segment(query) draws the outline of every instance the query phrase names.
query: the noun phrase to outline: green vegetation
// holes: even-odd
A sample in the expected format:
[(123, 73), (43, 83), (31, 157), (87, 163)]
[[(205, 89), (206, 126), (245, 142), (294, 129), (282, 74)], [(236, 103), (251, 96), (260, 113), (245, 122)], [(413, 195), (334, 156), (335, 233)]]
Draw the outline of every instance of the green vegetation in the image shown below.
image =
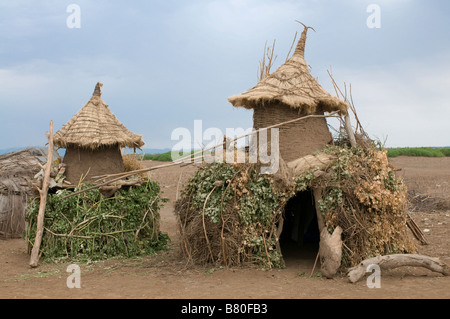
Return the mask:
[[(143, 156), (143, 160), (165, 161), (172, 161), (172, 155), (170, 150), (169, 152), (158, 154), (146, 154)], [(189, 152), (180, 152), (178, 153), (180, 158), (194, 153), (194, 151)]]
[[(387, 157), (408, 156), (413, 156), (436, 157), (450, 157), (450, 148), (442, 148), (420, 147), (414, 147), (410, 148), (395, 148), (387, 149)], [(167, 161), (172, 161), (170, 150), (169, 152), (158, 154), (147, 154), (143, 156), (142, 160)], [(179, 152), (180, 157), (189, 155), (189, 152)], [(195, 152), (196, 151), (191, 151), (190, 155)]]
[(277, 228), (277, 221), (281, 218), (282, 210), (278, 191), (272, 187), (271, 181), (259, 172), (259, 167), (255, 165), (232, 165), (224, 163), (214, 163), (200, 169), (190, 180), (177, 204), (176, 212), (179, 217), (182, 230), (184, 244), (182, 248), (190, 247), (184, 252), (200, 263), (223, 263), (227, 265), (238, 265), (244, 262), (254, 262), (268, 268), (277, 267), (282, 267), (283, 261), (280, 252), (276, 250), (277, 240), (275, 236)]
[[(41, 246), (42, 259), (49, 261), (65, 258), (74, 258), (80, 260), (97, 260), (115, 257), (133, 257), (150, 254), (167, 247), (168, 236), (159, 231), (159, 210), (165, 200), (160, 197), (160, 188), (158, 183), (150, 181), (141, 186), (118, 190), (113, 197), (105, 198), (97, 188), (76, 196), (63, 198), (72, 191), (64, 190), (48, 195), (44, 224), (44, 233)], [(27, 236), (28, 244), (33, 245), (36, 234), (36, 226), (39, 207), (39, 198), (34, 198), (28, 206), (26, 220), (30, 226)]]
[(387, 157), (408, 156), (412, 156), (435, 157), (443, 157), (450, 156), (450, 148), (441, 148), (421, 147), (416, 147), (412, 148), (398, 148), (388, 149), (387, 152)]

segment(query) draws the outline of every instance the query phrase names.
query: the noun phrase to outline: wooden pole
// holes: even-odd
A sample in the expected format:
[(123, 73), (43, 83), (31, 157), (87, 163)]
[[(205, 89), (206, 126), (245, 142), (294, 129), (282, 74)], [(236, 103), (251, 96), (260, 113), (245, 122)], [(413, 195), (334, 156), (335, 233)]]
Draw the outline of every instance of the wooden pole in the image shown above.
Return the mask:
[[(173, 166), (183, 164), (188, 157), (193, 158), (198, 155), (223, 145), (225, 143), (221, 143), (207, 149), (201, 150), (183, 158), (181, 158), (171, 163), (137, 170), (133, 171), (127, 172), (111, 175), (102, 176), (106, 178), (114, 176), (118, 176), (118, 177), (100, 184), (78, 191), (65, 196), (64, 198), (72, 197), (77, 195), (103, 186), (108, 185), (114, 182), (122, 179), (126, 177), (154, 170)], [(278, 127), (295, 122), (311, 118), (322, 118), (331, 117), (339, 113), (339, 111), (335, 111), (327, 115), (310, 115), (298, 118), (284, 122), (273, 125), (268, 127), (259, 129), (235, 138), (228, 143), (234, 142), (239, 139), (252, 135), (256, 134), (263, 130), (267, 130)]]
[(47, 135), (48, 141), (48, 153), (47, 162), (44, 168), (44, 177), (41, 190), (38, 188), (40, 196), (40, 204), (37, 219), (37, 228), (35, 240), (31, 253), (30, 264), (31, 267), (34, 268), (38, 266), (40, 245), (41, 245), (44, 227), (44, 218), (46, 206), (47, 196), (49, 185), (51, 168), (53, 160), (53, 120), (50, 123), (50, 131)]
[(344, 115), (344, 123), (345, 129), (347, 133), (348, 137), (350, 141), (351, 146), (354, 147), (357, 145), (353, 130), (352, 129), (351, 123), (350, 119), (349, 114), (345, 114), (347, 115)]

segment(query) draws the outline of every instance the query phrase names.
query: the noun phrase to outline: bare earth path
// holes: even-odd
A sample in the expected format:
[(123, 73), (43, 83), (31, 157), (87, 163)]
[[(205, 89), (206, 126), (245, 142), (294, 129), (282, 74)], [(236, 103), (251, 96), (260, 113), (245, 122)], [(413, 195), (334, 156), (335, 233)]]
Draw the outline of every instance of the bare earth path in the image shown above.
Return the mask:
[[(182, 298), (250, 298), (254, 299), (267, 298), (295, 299), (306, 298), (450, 298), (450, 278), (424, 269), (405, 268), (382, 272), (381, 288), (368, 289), (364, 280), (356, 284), (350, 284), (343, 276), (332, 280), (315, 277), (309, 278), (314, 259), (289, 259), (287, 269), (266, 271), (255, 268), (237, 268), (229, 269), (205, 267), (188, 267), (178, 253), (177, 227), (173, 209), (179, 182), (184, 183), (195, 170), (195, 166), (185, 166), (153, 171), (152, 176), (161, 183), (164, 194), (169, 200), (161, 212), (161, 230), (167, 232), (172, 240), (171, 249), (154, 256), (124, 260), (112, 260), (89, 264), (81, 264), (81, 289), (67, 289), (66, 281), (69, 274), (66, 270), (68, 264), (43, 264), (36, 269), (30, 269), (28, 265), (29, 257), (23, 240), (0, 240), (0, 298), (165, 298), (169, 299)], [(437, 196), (443, 205), (437, 207), (447, 207), (450, 195), (450, 158), (412, 158), (401, 157), (390, 160), (396, 167), (402, 169), (397, 173), (404, 177), (409, 189), (429, 197)], [(450, 210), (430, 209), (426, 211), (414, 211), (412, 216), (421, 229), (429, 229), (425, 236), (431, 245), (420, 247), (419, 253), (439, 258), (450, 265)], [(156, 165), (160, 163), (146, 161), (145, 165)]]

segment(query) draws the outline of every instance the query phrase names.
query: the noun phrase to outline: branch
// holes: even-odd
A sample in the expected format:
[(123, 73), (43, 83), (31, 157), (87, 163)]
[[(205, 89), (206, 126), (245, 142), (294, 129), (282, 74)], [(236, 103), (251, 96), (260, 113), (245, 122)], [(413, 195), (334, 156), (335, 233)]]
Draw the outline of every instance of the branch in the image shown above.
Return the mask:
[(46, 206), (47, 196), (49, 185), (51, 168), (53, 160), (53, 120), (50, 123), (50, 131), (47, 136), (49, 142), (48, 147), (48, 153), (47, 162), (45, 166), (44, 173), (44, 177), (42, 185), (42, 189), (39, 189), (40, 197), (40, 204), (37, 219), (37, 230), (34, 244), (31, 252), (30, 265), (33, 269), (38, 266), (40, 245), (41, 245), (44, 228), (44, 218)]
[(390, 255), (380, 256), (362, 261), (359, 265), (349, 269), (347, 276), (350, 282), (355, 283), (359, 281), (366, 273), (367, 267), (375, 264), (381, 267), (379, 269), (392, 269), (404, 266), (422, 267), (431, 270), (431, 271), (440, 273), (446, 276), (450, 276), (450, 267), (436, 258), (415, 254), (396, 254)]
[[(223, 145), (225, 143), (221, 143), (211, 147), (191, 154), (181, 158), (169, 164), (165, 164), (156, 166), (118, 174), (110, 175), (113, 176), (118, 176), (118, 177), (100, 184), (81, 190), (65, 196), (62, 198), (67, 198), (78, 195), (85, 192), (108, 185), (112, 183), (120, 180), (127, 177), (142, 173), (147, 172), (158, 169), (170, 167), (182, 164), (189, 165), (193, 163), (186, 163), (185, 161), (205, 152), (215, 149)], [(321, 118), (332, 117), (338, 114), (339, 112), (338, 110), (327, 115), (311, 115), (305, 116), (284, 122), (272, 125), (268, 127), (259, 129), (245, 134), (233, 139), (234, 140), (228, 141), (231, 143), (239, 139), (256, 134), (263, 130), (267, 130), (310, 118)]]
[[(78, 195), (85, 192), (108, 185), (112, 183), (120, 180), (127, 177), (142, 173), (147, 172), (158, 169), (170, 167), (182, 164), (186, 164), (188, 165), (193, 163), (187, 163), (185, 162), (188, 158), (191, 159), (198, 155), (203, 153), (217, 148), (224, 145), (221, 143), (206, 149), (196, 152), (185, 157), (183, 157), (171, 163), (137, 170), (113, 175), (118, 177), (100, 184), (78, 191), (65, 196), (62, 198), (67, 198)], [(239, 139), (252, 135), (256, 134), (263, 130), (267, 130), (299, 121), (311, 118), (321, 118), (332, 117), (339, 113), (339, 111), (335, 111), (327, 115), (311, 115), (305, 116), (284, 122), (280, 123), (264, 128), (258, 129), (235, 138), (229, 142), (231, 143)]]

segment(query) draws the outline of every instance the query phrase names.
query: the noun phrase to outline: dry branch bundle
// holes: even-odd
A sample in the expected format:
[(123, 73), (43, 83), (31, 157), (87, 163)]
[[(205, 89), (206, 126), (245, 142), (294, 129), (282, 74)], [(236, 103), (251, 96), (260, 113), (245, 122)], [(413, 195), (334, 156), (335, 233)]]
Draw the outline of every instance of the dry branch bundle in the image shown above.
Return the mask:
[(182, 241), (181, 248), (185, 255), (195, 263), (218, 263), (228, 266), (239, 265), (249, 262), (261, 263), (268, 267), (281, 266), (283, 262), (280, 253), (276, 248), (277, 242), (277, 226), (281, 217), (284, 200), (288, 198), (281, 188), (277, 188), (267, 176), (260, 175), (258, 164), (235, 164), (215, 163), (202, 168), (194, 175), (176, 203), (175, 212), (177, 216)]
[(365, 148), (359, 146), (353, 148), (331, 147), (324, 151), (337, 157), (325, 170), (317, 168), (302, 174), (296, 179), (299, 190), (309, 187), (324, 189), (319, 204), (330, 234), (338, 226), (342, 228), (343, 248), (342, 265), (346, 267), (354, 265), (367, 258), (386, 254), (415, 252), (416, 245), (408, 230), (408, 222), (410, 218), (408, 213), (407, 190), (402, 180), (396, 177), (387, 159), (386, 151), (380, 150), (373, 146)]

